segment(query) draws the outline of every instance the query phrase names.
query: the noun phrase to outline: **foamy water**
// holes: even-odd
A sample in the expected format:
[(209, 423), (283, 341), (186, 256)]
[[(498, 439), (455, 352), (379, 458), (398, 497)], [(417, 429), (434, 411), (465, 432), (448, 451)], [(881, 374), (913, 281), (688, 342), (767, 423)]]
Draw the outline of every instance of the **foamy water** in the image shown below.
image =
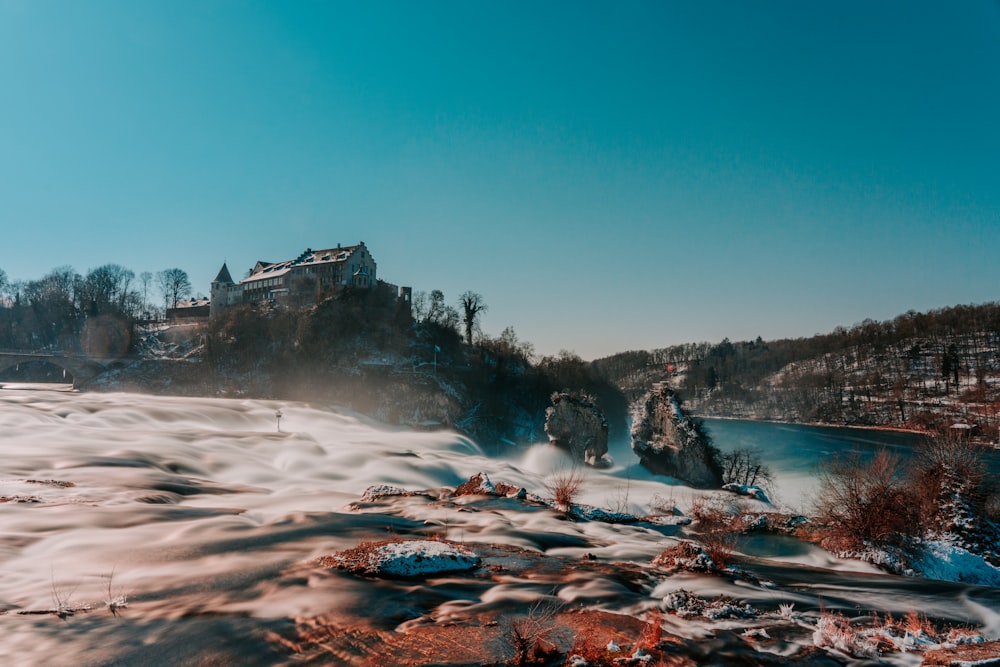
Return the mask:
[[(503, 500), (483, 510), (462, 499), (442, 503), (422, 496), (393, 498), (386, 508), (349, 509), (369, 485), (390, 484), (414, 490), (454, 487), (479, 472), (543, 495), (553, 473), (569, 465), (561, 453), (541, 445), (511, 459), (489, 459), (473, 442), (452, 432), (420, 433), (385, 427), (349, 413), (284, 402), (15, 391), (0, 391), (0, 496), (11, 500), (0, 504), (0, 633), (0, 664), (180, 664), (215, 660), (219, 664), (275, 664), (290, 660), (267, 636), (287, 629), (293, 619), (332, 613), (379, 617), (403, 624), (420, 610), (442, 619), (553, 595), (565, 602), (628, 611), (655, 605), (663, 590), (629, 591), (611, 577), (582, 574), (571, 580), (501, 581), (488, 585), (457, 584), (438, 589), (422, 583), (374, 582), (317, 571), (307, 565), (317, 557), (389, 535), (436, 535), (463, 542), (512, 545), (556, 556), (595, 555), (599, 560), (645, 563), (672, 542), (677, 529), (567, 521), (551, 510)], [(763, 564), (781, 589), (751, 589), (728, 582), (694, 578), (680, 582), (690, 590), (729, 594), (772, 606), (781, 601), (815, 602), (819, 596), (873, 609), (917, 608), (996, 627), (995, 601), (967, 586), (949, 584), (936, 591), (877, 573), (870, 566), (836, 560), (813, 546)], [(588, 471), (580, 501), (642, 514), (667, 500), (684, 507), (699, 493), (648, 474), (628, 460), (628, 451), (618, 442), (612, 469)], [(92, 608), (61, 619), (55, 615), (22, 613)], [(129, 605), (112, 616), (105, 602), (124, 598)], [(830, 575), (803, 577), (801, 567), (818, 568)]]

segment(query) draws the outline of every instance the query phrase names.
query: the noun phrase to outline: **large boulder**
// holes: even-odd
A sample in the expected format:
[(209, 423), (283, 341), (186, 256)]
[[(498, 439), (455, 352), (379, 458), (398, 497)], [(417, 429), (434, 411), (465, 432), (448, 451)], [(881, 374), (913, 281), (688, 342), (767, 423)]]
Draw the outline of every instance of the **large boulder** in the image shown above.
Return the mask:
[(632, 449), (640, 459), (640, 463), (655, 474), (667, 475), (684, 481), (697, 488), (714, 488), (722, 485), (722, 474), (717, 459), (717, 452), (698, 422), (692, 419), (682, 411), (676, 394), (661, 382), (643, 396), (633, 410), (632, 439)]
[(582, 393), (556, 392), (551, 397), (552, 404), (546, 411), (545, 431), (551, 443), (569, 452), (574, 459), (593, 465), (599, 462), (608, 451), (608, 423), (603, 413), (590, 396)]

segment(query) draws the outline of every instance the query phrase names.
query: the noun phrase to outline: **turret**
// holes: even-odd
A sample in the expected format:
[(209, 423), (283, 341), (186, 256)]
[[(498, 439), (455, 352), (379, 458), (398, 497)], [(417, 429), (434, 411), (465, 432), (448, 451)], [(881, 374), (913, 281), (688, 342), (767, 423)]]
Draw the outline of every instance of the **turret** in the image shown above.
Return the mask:
[(210, 305), (210, 317), (215, 317), (226, 307), (230, 304), (230, 293), (235, 284), (228, 269), (227, 264), (224, 262), (218, 274), (211, 284), (210, 291), (211, 302)]

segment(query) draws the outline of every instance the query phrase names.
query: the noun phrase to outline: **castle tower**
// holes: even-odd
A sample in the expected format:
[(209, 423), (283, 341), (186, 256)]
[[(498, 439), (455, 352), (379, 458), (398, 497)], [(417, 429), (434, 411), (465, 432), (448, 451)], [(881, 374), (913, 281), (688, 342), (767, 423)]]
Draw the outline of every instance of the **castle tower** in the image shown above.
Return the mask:
[(230, 273), (225, 262), (224, 263), (218, 274), (211, 284), (210, 291), (210, 317), (214, 318), (225, 308), (230, 305), (230, 294), (235, 285)]

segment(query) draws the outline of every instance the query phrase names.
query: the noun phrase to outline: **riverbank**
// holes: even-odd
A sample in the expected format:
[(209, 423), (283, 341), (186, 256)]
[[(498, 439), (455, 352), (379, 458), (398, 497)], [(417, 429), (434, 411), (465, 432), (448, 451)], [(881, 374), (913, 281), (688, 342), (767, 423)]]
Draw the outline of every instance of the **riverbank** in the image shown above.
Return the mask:
[(782, 425), (815, 427), (822, 428), (838, 428), (907, 433), (917, 435), (927, 435), (931, 431), (890, 426), (869, 426), (831, 423), (827, 422), (809, 422), (787, 421), (758, 418), (735, 417), (692, 413), (693, 417), (705, 420), (734, 421), (741, 422), (755, 422)]

